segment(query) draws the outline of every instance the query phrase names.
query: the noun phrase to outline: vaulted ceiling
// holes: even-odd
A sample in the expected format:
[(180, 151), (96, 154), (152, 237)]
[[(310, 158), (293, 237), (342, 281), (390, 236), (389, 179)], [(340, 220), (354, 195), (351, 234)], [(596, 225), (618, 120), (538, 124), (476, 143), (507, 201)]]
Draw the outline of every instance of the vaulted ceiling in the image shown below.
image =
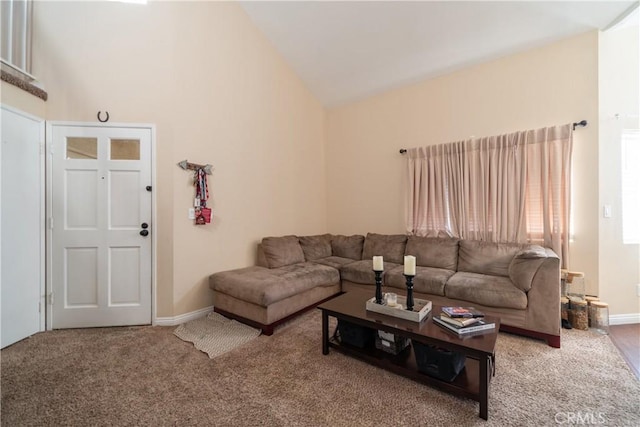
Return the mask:
[(320, 101), (328, 107), (338, 105), (410, 83), (450, 72), (475, 64), (539, 46), (594, 29), (606, 29), (634, 11), (637, 20), (637, 1), (609, 1), (602, 1), (323, 1), (270, 1), (240, 2), (249, 17), (274, 45)]

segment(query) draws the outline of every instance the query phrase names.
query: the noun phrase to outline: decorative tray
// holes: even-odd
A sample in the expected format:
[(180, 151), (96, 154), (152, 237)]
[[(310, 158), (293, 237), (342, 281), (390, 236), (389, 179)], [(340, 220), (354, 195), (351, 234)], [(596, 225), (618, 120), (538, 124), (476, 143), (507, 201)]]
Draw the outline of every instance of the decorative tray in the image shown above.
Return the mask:
[(375, 304), (375, 297), (367, 300), (366, 305), (367, 310), (416, 322), (420, 322), (426, 318), (432, 307), (432, 301), (419, 299), (414, 298), (414, 307), (412, 312), (405, 309), (406, 305), (406, 297), (398, 295), (397, 300), (398, 305), (393, 307), (385, 304)]

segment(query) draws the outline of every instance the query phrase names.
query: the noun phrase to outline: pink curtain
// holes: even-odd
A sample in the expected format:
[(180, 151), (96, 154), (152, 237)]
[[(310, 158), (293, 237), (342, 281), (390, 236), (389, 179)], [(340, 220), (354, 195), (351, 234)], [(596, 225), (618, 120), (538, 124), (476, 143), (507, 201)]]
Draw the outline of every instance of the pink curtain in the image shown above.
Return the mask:
[(408, 149), (407, 233), (423, 236), (448, 236), (496, 242), (530, 242), (552, 248), (561, 258), (565, 267), (568, 261), (572, 135), (572, 124), (563, 125), (425, 147)]

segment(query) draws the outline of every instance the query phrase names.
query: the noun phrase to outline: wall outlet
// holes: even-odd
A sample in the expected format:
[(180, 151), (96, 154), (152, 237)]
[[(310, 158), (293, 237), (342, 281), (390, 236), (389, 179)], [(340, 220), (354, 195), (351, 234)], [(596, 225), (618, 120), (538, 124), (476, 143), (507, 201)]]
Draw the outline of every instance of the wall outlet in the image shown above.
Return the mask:
[(612, 210), (611, 205), (604, 205), (603, 208), (603, 217), (606, 218), (611, 218), (612, 216)]
[(189, 208), (188, 213), (188, 219), (193, 220), (195, 219), (195, 208)]

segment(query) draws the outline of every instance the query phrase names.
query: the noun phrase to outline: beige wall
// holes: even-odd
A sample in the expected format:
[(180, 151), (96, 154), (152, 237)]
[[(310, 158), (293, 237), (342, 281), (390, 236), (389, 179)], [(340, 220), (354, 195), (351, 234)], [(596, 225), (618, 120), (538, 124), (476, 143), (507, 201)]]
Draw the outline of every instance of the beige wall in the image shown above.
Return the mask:
[[(614, 314), (640, 313), (640, 299), (635, 288), (640, 281), (640, 254), (639, 245), (622, 244), (622, 235), (621, 152), (621, 134), (624, 129), (640, 129), (640, 62), (640, 37), (638, 25), (621, 29), (604, 32), (600, 35), (599, 54), (600, 127), (599, 144), (599, 165), (600, 171), (599, 202), (600, 211), (599, 220), (600, 248), (600, 298), (611, 305)], [(602, 211), (604, 205), (612, 206), (612, 218), (603, 218)]]
[[(158, 241), (158, 317), (175, 316), (213, 304), (206, 279), (211, 272), (253, 264), (255, 243), (266, 235), (332, 233), (404, 232), (404, 159), (398, 148), (435, 144), (475, 136), (483, 136), (588, 119), (589, 127), (576, 130), (574, 157), (574, 236), (570, 269), (586, 272), (589, 291), (612, 301), (612, 314), (638, 312), (637, 299), (629, 290), (640, 275), (640, 264), (619, 270), (619, 257), (639, 264), (637, 248), (623, 248), (609, 238), (620, 227), (619, 218), (607, 221), (600, 217), (602, 203), (619, 204), (614, 193), (607, 194), (615, 180), (616, 157), (599, 156), (616, 132), (604, 119), (611, 109), (629, 109), (613, 95), (598, 112), (598, 83), (602, 99), (607, 82), (598, 76), (598, 47), (612, 62), (625, 60), (612, 52), (618, 36), (603, 38), (593, 32), (389, 92), (326, 112), (233, 2), (151, 2), (145, 6), (108, 2), (38, 2), (35, 9), (34, 70), (50, 95), (46, 104), (2, 82), (2, 102), (49, 120), (94, 121), (97, 110), (109, 110), (112, 122), (154, 123), (157, 127), (157, 179), (155, 191), (159, 216), (153, 230)], [(215, 165), (209, 181), (214, 218), (212, 226), (196, 227), (186, 217), (193, 198), (191, 175), (175, 166), (180, 159)], [(600, 61), (600, 72), (604, 76), (616, 68)]]
[[(43, 83), (49, 95), (45, 116), (47, 120), (95, 121), (97, 111), (109, 111), (112, 122), (157, 124), (157, 181), (153, 191), (157, 201), (158, 215), (154, 230), (158, 243), (158, 317), (172, 317), (212, 305), (212, 293), (208, 287), (207, 276), (216, 271), (250, 265), (254, 262), (255, 243), (265, 235), (318, 233), (326, 231), (326, 194), (324, 159), (324, 109), (252, 24), (239, 6), (231, 2), (153, 2), (143, 6), (113, 2), (37, 2), (34, 12), (34, 51), (33, 72)], [(197, 163), (211, 163), (215, 169), (209, 181), (214, 224), (196, 227), (186, 216), (193, 201), (192, 174), (177, 167), (176, 163), (185, 159)]]
[(486, 136), (571, 122), (587, 119), (590, 126), (576, 130), (574, 154), (574, 240), (571, 245), (570, 269), (585, 272), (590, 289), (597, 292), (598, 268), (598, 162), (598, 33), (594, 31), (540, 48), (465, 69), (461, 71), (408, 86), (358, 102), (330, 110), (327, 115), (328, 210), (329, 230), (342, 233), (391, 232), (404, 232), (404, 190), (405, 158), (398, 153), (399, 148), (431, 145), (476, 136)]
[(40, 118), (45, 118), (46, 106), (45, 101), (30, 94), (25, 91), (18, 88), (3, 81), (0, 81), (0, 102), (4, 105), (10, 106), (14, 108)]

